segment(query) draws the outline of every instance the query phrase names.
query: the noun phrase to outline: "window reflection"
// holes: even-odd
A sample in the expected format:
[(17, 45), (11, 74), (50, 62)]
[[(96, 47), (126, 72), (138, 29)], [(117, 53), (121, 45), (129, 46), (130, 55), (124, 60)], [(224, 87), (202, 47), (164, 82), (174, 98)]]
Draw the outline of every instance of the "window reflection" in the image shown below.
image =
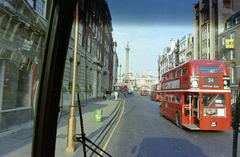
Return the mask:
[[(32, 121), (32, 93), (34, 92), (33, 88), (37, 79), (40, 77), (40, 65), (42, 60), (45, 36), (47, 27), (47, 21), (41, 16), (44, 14), (39, 15), (33, 8), (25, 7), (27, 2), (32, 7), (37, 3), (28, 0), (25, 4), (23, 1), (13, 0), (11, 1), (2, 1), (0, 9), (0, 117), (1, 121), (0, 126), (0, 132), (24, 125)], [(36, 2), (40, 2), (43, 8), (45, 4), (40, 0)]]

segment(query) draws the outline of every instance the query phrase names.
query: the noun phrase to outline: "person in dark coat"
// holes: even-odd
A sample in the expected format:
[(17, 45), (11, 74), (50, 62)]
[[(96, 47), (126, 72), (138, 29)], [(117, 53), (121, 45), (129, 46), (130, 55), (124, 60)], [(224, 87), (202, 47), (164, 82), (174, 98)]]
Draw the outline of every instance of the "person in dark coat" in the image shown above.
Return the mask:
[(106, 92), (106, 100), (109, 100), (109, 94), (110, 94), (108, 90)]
[(106, 100), (106, 92), (104, 92), (103, 96), (103, 100)]

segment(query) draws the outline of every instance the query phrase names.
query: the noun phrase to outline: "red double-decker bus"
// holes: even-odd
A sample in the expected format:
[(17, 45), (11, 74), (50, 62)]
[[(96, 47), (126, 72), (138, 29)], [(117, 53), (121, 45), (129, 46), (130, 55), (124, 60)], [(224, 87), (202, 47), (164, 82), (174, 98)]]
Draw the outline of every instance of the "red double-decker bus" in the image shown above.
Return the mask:
[(176, 122), (176, 125), (181, 128), (183, 126), (189, 129), (194, 130), (231, 130), (231, 99), (230, 82), (229, 73), (226, 64), (220, 61), (212, 60), (193, 60), (185, 63), (167, 72), (162, 75), (161, 87), (161, 91), (163, 95), (162, 103), (160, 106), (160, 115), (165, 116), (172, 120)]
[(141, 96), (145, 96), (143, 95), (147, 96), (148, 86), (144, 85), (142, 85), (140, 91)]
[(158, 101), (162, 101), (161, 88), (161, 84), (159, 83), (157, 84), (153, 84), (151, 87), (151, 95), (150, 96), (151, 100)]
[(126, 86), (125, 84), (123, 88), (126, 92), (128, 89), (127, 84)]

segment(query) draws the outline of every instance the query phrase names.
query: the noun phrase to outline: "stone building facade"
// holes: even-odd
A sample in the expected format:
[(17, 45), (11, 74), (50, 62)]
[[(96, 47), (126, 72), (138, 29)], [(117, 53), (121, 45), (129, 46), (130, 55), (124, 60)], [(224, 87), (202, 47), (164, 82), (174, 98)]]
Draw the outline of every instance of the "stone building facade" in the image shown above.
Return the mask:
[(176, 55), (175, 51), (176, 47), (176, 43), (174, 39), (171, 39), (170, 42), (170, 47), (165, 47), (162, 52), (159, 53), (158, 58), (158, 72), (159, 70), (158, 78), (158, 82), (160, 82), (162, 74), (171, 69), (175, 66), (178, 61), (176, 63)]
[(228, 18), (235, 13), (239, 11), (240, 5), (240, 1), (238, 0), (212, 0), (214, 1), (206, 0), (201, 0), (196, 4), (194, 4), (194, 59), (217, 59), (218, 57), (219, 52), (218, 48), (219, 38), (218, 39), (219, 34), (223, 32), (225, 28), (225, 23)]
[(179, 40), (179, 51), (178, 53), (179, 59), (178, 63), (181, 64), (185, 62), (194, 59), (192, 58), (193, 52), (193, 39), (192, 34), (188, 34), (190, 35), (187, 37), (183, 36), (181, 40)]
[[(47, 30), (48, 20), (52, 0), (0, 0), (0, 133), (18, 128), (24, 125), (32, 126), (32, 96), (35, 91), (35, 83), (39, 80), (41, 73), (41, 66), (44, 49), (45, 35)], [(116, 76), (118, 64), (118, 58), (116, 52), (116, 42), (113, 38), (113, 30), (111, 20), (111, 15), (106, 0), (80, 0), (80, 16), (78, 38), (77, 67), (76, 83), (81, 89), (80, 98), (82, 102), (88, 99), (93, 99), (102, 96), (102, 90), (111, 90), (113, 85), (117, 80)], [(73, 63), (75, 24), (74, 20), (65, 64), (65, 68), (63, 80), (63, 86), (68, 90), (63, 93), (63, 105), (71, 105), (71, 95), (69, 91), (71, 85), (73, 73)]]
[(40, 73), (38, 73), (42, 61), (45, 37), (47, 26), (48, 11), (46, 9), (47, 4), (43, 4), (37, 7), (34, 7), (40, 0), (28, 3), (28, 1), (22, 0), (6, 0), (4, 1), (0, 1), (0, 133), (22, 127), (22, 126), (27, 124), (32, 125), (32, 90), (35, 80), (39, 78)]
[[(144, 75), (135, 74), (134, 77), (131, 70), (133, 69), (131, 68), (129, 68), (129, 81), (128, 88), (133, 90), (136, 91), (140, 90), (140, 88), (142, 85), (146, 85), (150, 88), (153, 84), (155, 84), (159, 83), (157, 75), (154, 75), (158, 72), (157, 71), (151, 70), (143, 70)], [(120, 76), (119, 74), (118, 79), (118, 83), (122, 84), (123, 86), (125, 83), (125, 77), (124, 75)]]
[[(99, 97), (102, 97), (103, 90), (112, 90), (114, 82), (116, 82), (116, 78), (114, 76), (117, 72), (117, 60), (116, 47), (117, 45), (113, 38), (113, 30), (111, 20), (111, 16), (106, 0), (94, 0), (92, 1), (84, 1), (82, 9), (82, 14), (80, 18), (78, 37), (78, 48), (77, 69), (76, 84), (81, 88), (80, 99), (82, 101), (86, 101), (86, 99), (91, 99)], [(66, 61), (63, 85), (68, 88), (72, 81), (73, 71), (73, 58), (74, 44), (75, 24), (73, 24), (70, 42)], [(71, 94), (65, 91), (63, 98), (64, 105), (69, 105), (71, 98)]]
[[(231, 81), (230, 79), (231, 94), (232, 102), (236, 102), (237, 93), (238, 87), (239, 82), (240, 84), (240, 62), (239, 64), (240, 56), (240, 45), (236, 43), (238, 42), (236, 41), (240, 41), (240, 12), (236, 12), (238, 13), (232, 15), (229, 19), (227, 19), (225, 24), (225, 28), (223, 32), (219, 34), (219, 39), (218, 48), (219, 52), (218, 57), (217, 59), (222, 61), (225, 62), (228, 68), (229, 73), (230, 77)], [(226, 40), (228, 39), (233, 39), (233, 47), (230, 48), (226, 47)]]

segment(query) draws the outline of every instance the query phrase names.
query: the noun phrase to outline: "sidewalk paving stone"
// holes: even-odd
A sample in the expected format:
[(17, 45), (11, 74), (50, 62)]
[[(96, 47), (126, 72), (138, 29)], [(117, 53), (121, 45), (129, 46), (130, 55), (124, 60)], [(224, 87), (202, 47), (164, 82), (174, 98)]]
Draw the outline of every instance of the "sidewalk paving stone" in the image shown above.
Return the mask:
[[(89, 139), (93, 141), (101, 131), (108, 122), (109, 116), (113, 111), (121, 100), (119, 97), (117, 101), (113, 100), (104, 100), (90, 101), (87, 106), (83, 107), (82, 108), (83, 121), (84, 129), (86, 135)], [(7, 136), (0, 138), (0, 157), (24, 156), (25, 157), (31, 156), (32, 139), (33, 133), (33, 128), (31, 127), (26, 129), (23, 129)], [(69, 113), (63, 113), (59, 122), (57, 132), (56, 138), (56, 142), (55, 157), (71, 157), (76, 155), (79, 156), (82, 148), (80, 142), (75, 143), (76, 148), (74, 153), (66, 152), (67, 141), (67, 137), (68, 123)], [(79, 112), (78, 108), (75, 108), (76, 128), (76, 134), (81, 134), (80, 123)], [(96, 109), (103, 110), (102, 117), (102, 122), (94, 122), (94, 112)]]

